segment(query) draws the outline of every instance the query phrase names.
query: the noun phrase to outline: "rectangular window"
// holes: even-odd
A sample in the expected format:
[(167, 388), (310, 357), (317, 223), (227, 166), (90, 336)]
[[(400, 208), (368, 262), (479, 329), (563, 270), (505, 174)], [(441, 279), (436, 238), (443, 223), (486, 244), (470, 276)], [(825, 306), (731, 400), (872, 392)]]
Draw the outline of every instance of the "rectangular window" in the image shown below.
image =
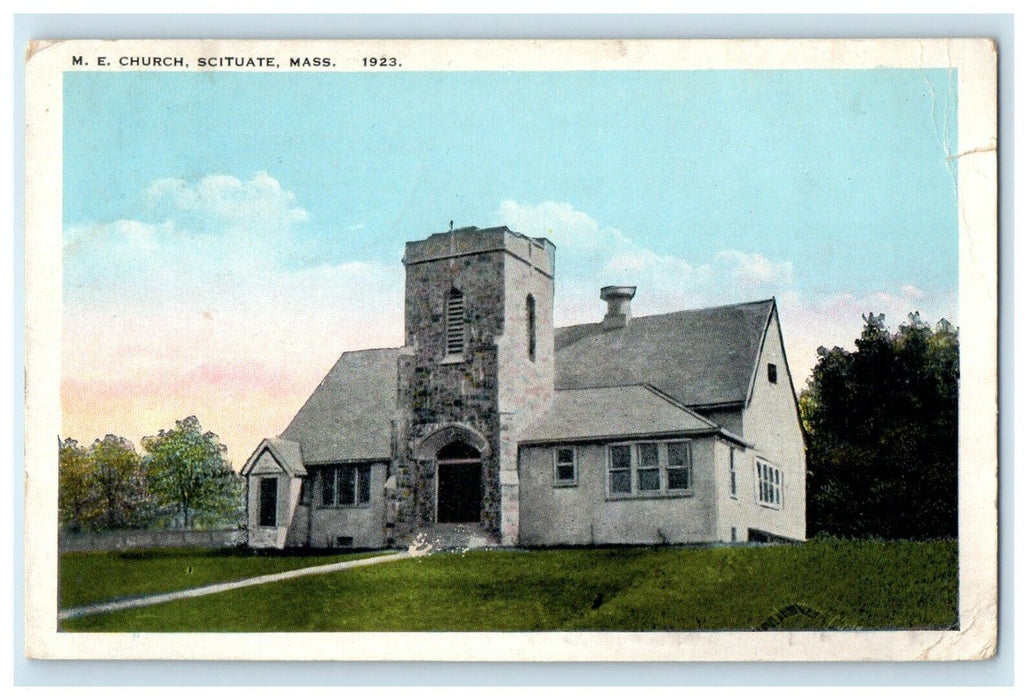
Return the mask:
[(667, 494), (692, 495), (692, 472), (690, 443), (686, 441), (644, 443), (609, 445), (609, 495), (641, 495), (646, 496)]
[(781, 508), (783, 503), (782, 491), (783, 487), (782, 471), (758, 459), (756, 463), (756, 468), (758, 503), (768, 507)]
[(556, 484), (570, 485), (577, 483), (576, 451), (574, 447), (557, 447), (554, 452), (554, 480)]
[(659, 452), (657, 443), (639, 443), (637, 447), (638, 458), (637, 471), (637, 483), (639, 491), (660, 491), (660, 486)]
[(355, 503), (355, 495), (356, 491), (355, 486), (355, 468), (351, 467), (343, 467), (336, 470), (337, 480), (337, 505), (351, 505)]
[(335, 505), (336, 501), (335, 469), (321, 469), (321, 503), (328, 506)]
[(627, 445), (617, 445), (610, 448), (611, 461), (610, 466), (610, 493), (624, 494), (631, 493), (631, 447)]
[(370, 492), (371, 470), (370, 465), (346, 466), (328, 467), (321, 470), (321, 503), (325, 506), (348, 506), (363, 505), (370, 502)]
[(777, 365), (773, 363), (768, 363), (768, 378), (769, 382), (774, 384), (777, 383), (778, 376), (777, 371)]
[(364, 467), (358, 467), (356, 470), (357, 477), (356, 494), (356, 502), (359, 504), (367, 504), (370, 500), (370, 486), (371, 470), (369, 466)]
[(259, 527), (275, 527), (277, 523), (277, 512), (278, 478), (263, 478), (260, 482)]
[(689, 443), (683, 442), (667, 443), (667, 489), (672, 490), (686, 490), (690, 489), (689, 470), (690, 461), (689, 456)]

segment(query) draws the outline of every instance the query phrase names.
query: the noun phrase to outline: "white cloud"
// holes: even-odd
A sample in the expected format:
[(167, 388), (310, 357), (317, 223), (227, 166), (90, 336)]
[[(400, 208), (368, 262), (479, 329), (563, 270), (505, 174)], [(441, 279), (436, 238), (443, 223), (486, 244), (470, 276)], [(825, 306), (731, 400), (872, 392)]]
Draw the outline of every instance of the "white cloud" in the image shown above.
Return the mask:
[(64, 252), (66, 264), (76, 262), (79, 255), (85, 255), (88, 250), (107, 251), (112, 254), (148, 255), (157, 250), (161, 238), (173, 231), (170, 224), (155, 225), (133, 220), (123, 220), (107, 223), (72, 226), (66, 229), (64, 235)]
[(209, 175), (192, 182), (174, 177), (156, 180), (146, 188), (147, 216), (138, 219), (70, 226), (65, 232), (64, 259), (66, 302), (91, 305), (171, 303), (181, 296), (206, 296), (225, 286), (239, 284), (242, 277), (270, 274), (306, 252), (310, 238), (302, 225), (309, 220), (307, 212), (295, 202), (295, 196), (266, 172), (258, 172), (245, 182), (228, 175)]
[(722, 251), (716, 256), (717, 260), (728, 263), (732, 269), (733, 276), (738, 285), (746, 287), (768, 285), (776, 289), (785, 289), (792, 284), (793, 265), (789, 262), (774, 263), (758, 253), (747, 254), (739, 251), (731, 250)]
[(216, 174), (206, 176), (193, 183), (179, 178), (168, 178), (155, 181), (146, 190), (147, 202), (156, 216), (175, 221), (183, 228), (201, 231), (238, 230), (282, 231), (295, 224), (308, 221), (307, 211), (296, 205), (294, 193), (282, 189), (280, 183), (266, 172), (259, 171), (246, 183), (233, 176)]
[(561, 250), (568, 249), (605, 254), (623, 251), (634, 247), (632, 242), (620, 232), (612, 228), (601, 228), (593, 218), (586, 213), (575, 209), (570, 203), (548, 201), (533, 205), (520, 204), (512, 200), (505, 200), (500, 206), (496, 216), (513, 230), (520, 231), (532, 236), (549, 238)]

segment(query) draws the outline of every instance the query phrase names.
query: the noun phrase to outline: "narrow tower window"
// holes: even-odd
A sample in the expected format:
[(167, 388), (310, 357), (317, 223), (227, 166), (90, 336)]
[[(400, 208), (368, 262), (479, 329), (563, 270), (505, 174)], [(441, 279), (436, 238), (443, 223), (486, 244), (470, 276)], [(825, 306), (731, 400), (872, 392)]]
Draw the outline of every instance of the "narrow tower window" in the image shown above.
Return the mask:
[(534, 362), (536, 354), (536, 306), (535, 299), (530, 293), (526, 300), (527, 322), (528, 348), (528, 355), (530, 360)]
[(737, 498), (737, 485), (735, 459), (735, 448), (730, 445), (729, 452), (729, 489), (731, 498)]
[(464, 300), (462, 292), (454, 288), (448, 293), (446, 304), (446, 355), (462, 355), (464, 351)]

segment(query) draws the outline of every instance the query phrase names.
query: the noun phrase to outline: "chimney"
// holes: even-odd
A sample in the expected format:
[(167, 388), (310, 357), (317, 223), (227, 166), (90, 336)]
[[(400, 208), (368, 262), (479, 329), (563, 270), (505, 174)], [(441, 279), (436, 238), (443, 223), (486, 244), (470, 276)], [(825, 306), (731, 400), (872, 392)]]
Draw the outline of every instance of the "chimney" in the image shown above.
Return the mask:
[(636, 286), (606, 286), (601, 289), (600, 298), (608, 302), (608, 310), (603, 320), (603, 328), (608, 329), (621, 328), (626, 326), (631, 316), (630, 303), (636, 292)]

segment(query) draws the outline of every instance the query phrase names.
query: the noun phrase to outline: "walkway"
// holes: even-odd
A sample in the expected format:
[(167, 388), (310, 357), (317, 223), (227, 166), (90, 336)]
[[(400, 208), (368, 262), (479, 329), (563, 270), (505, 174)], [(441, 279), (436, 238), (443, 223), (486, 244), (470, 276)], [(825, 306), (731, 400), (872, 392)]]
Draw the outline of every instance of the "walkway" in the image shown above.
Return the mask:
[(186, 590), (99, 603), (59, 611), (58, 616), (59, 620), (63, 620), (101, 613), (107, 613), (159, 604), (183, 599), (199, 597), (241, 588), (297, 578), (305, 576), (329, 573), (352, 568), (390, 562), (428, 554), (431, 550), (431, 546), (423, 546), (422, 541), (415, 546), (411, 546), (408, 551), (305, 568), (223, 583), (213, 584)]

